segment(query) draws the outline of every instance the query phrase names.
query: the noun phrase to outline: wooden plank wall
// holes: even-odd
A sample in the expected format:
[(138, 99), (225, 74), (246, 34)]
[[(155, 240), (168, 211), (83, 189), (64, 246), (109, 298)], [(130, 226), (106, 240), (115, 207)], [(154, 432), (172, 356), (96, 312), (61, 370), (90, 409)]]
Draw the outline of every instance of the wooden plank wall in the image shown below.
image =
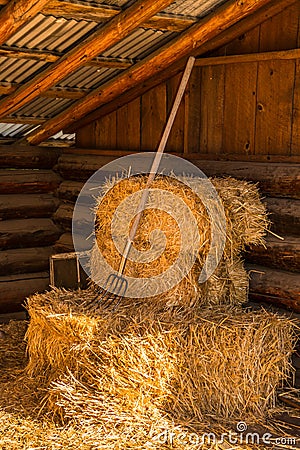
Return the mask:
[(47, 289), (49, 285), (49, 256), (55, 252), (54, 245), (62, 233), (61, 228), (53, 222), (52, 217), (61, 202), (53, 195), (63, 179), (52, 169), (57, 162), (60, 153), (59, 149), (41, 147), (1, 146), (0, 151), (0, 302), (0, 313), (19, 311), (27, 295)]
[[(239, 63), (194, 68), (192, 76), (169, 139), (167, 150), (182, 153), (197, 153), (216, 156), (221, 158), (266, 160), (271, 155), (287, 157), (300, 155), (300, 83), (299, 60), (285, 60)], [(119, 150), (154, 150), (157, 146), (179, 82), (178, 76), (158, 86), (132, 102), (109, 115), (78, 131), (77, 136), (77, 146), (81, 148), (97, 148)], [(294, 49), (299, 47), (300, 39), (299, 25), (300, 3), (297, 3), (216, 52), (212, 56), (252, 53)]]

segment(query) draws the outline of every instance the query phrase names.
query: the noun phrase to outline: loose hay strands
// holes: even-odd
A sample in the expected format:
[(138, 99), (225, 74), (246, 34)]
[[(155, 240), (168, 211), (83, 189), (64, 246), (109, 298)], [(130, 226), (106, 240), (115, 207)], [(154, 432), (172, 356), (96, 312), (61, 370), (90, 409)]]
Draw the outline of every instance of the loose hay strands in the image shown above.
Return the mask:
[[(208, 254), (211, 241), (211, 224), (208, 212), (201, 198), (205, 196), (206, 205), (216, 205), (216, 199), (207, 194), (207, 181), (198, 178), (186, 177), (179, 179), (173, 177), (157, 176), (152, 185), (157, 203), (164, 206), (164, 210), (152, 208), (144, 211), (134, 243), (137, 261), (127, 260), (125, 271), (127, 276), (145, 279), (143, 290), (147, 291), (147, 278), (151, 278), (151, 286), (154, 282), (154, 277), (167, 271), (176, 260), (181, 251), (182, 238), (178, 224), (191, 220), (187, 218), (186, 206), (196, 223), (200, 239), (195, 262), (191, 271), (185, 271), (189, 266), (190, 256), (186, 258), (186, 263), (182, 263), (183, 279), (175, 287), (162, 289), (169, 294), (162, 296), (168, 304), (190, 306), (207, 306), (211, 304), (228, 304), (237, 305), (246, 301), (247, 287), (248, 282), (246, 274), (239, 259), (241, 251), (250, 243), (256, 244), (263, 243), (263, 238), (268, 225), (265, 205), (261, 202), (256, 185), (231, 178), (216, 178), (211, 180), (223, 204), (226, 220), (226, 243), (221, 261), (214, 274), (207, 282), (199, 285), (198, 279)], [(92, 279), (97, 280), (103, 278), (104, 267), (99, 258), (99, 251), (113, 270), (118, 270), (122, 250), (125, 244), (130, 226), (130, 218), (134, 218), (136, 206), (131, 197), (145, 187), (146, 177), (139, 176), (129, 178), (110, 180), (103, 186), (103, 194), (97, 199), (96, 216), (96, 235), (97, 243), (92, 252), (91, 265)], [(165, 192), (171, 193), (174, 198), (174, 205), (167, 207), (163, 198)], [(197, 239), (196, 234), (189, 238), (192, 248)], [(118, 219), (118, 227), (112, 230), (115, 215)], [(157, 293), (164, 282), (167, 278), (158, 281)], [(189, 248), (184, 250), (188, 256), (195, 251)], [(143, 261), (145, 253), (150, 255), (147, 263)], [(176, 209), (177, 221), (170, 213)], [(151, 236), (155, 232), (154, 244), (150, 244)], [(163, 232), (164, 236), (157, 234), (157, 230)], [(111, 270), (107, 269), (106, 278)], [(200, 198), (193, 190), (200, 193)], [(239, 268), (236, 273), (232, 268)], [(216, 254), (220, 251), (216, 248)]]

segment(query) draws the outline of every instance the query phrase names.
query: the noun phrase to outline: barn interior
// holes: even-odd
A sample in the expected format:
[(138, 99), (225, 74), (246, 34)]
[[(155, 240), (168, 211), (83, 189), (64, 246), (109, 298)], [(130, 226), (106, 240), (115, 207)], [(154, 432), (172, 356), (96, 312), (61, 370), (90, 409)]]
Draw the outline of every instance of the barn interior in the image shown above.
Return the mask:
[[(268, 342), (276, 342), (276, 329), (285, 329), (284, 354), (293, 366), (277, 369), (284, 375), (277, 382), (289, 387), (289, 395), (276, 394), (276, 412), (268, 416), (268, 425), (275, 436), (300, 436), (299, 414), (300, 352), (296, 337), (300, 311), (300, 114), (300, 4), (297, 0), (107, 0), (0, 0), (0, 318), (3, 335), (2, 368), (0, 363), (3, 392), (0, 409), (17, 411), (25, 422), (18, 426), (19, 416), (7, 418), (2, 411), (2, 423), (11, 422), (0, 440), (3, 449), (32, 448), (54, 448), (56, 428), (34, 440), (38, 427), (30, 421), (38, 406), (16, 406), (21, 395), (13, 383), (25, 367), (31, 378), (38, 377), (38, 362), (43, 360), (45, 373), (44, 386), (59, 382), (47, 371), (54, 356), (41, 343), (47, 334), (46, 317), (67, 313), (52, 287), (77, 289), (74, 310), (86, 287), (84, 275), (74, 254), (72, 223), (75, 202), (86, 181), (100, 168), (122, 157), (157, 150), (188, 59), (194, 57), (194, 65), (167, 142), (165, 152), (189, 161), (211, 178), (235, 179), (256, 186), (270, 223), (263, 242), (246, 243), (241, 255), (247, 271), (247, 301), (243, 303), (243, 310), (255, 314), (275, 314), (265, 327), (273, 330)], [(131, 435), (116, 445), (115, 439), (103, 440), (103, 447), (93, 441), (96, 431), (87, 431), (88, 445), (79, 439), (73, 423), (57, 440), (63, 448), (161, 448), (181, 448), (182, 443), (150, 442), (141, 437), (135, 447)], [(207, 428), (196, 427), (206, 421), (199, 412), (197, 426), (183, 407), (182, 415), (172, 416), (175, 425), (207, 433)], [(208, 302), (211, 318), (206, 309), (201, 321), (211, 320), (211, 330), (218, 328), (223, 313), (218, 305)], [(50, 392), (51, 413), (61, 418), (62, 413), (53, 399), (67, 384), (66, 380)], [(226, 428), (234, 404), (229, 402), (226, 412), (212, 408), (207, 414), (221, 417)], [(71, 411), (79, 417), (86, 398), (83, 394), (81, 400), (68, 409), (68, 398), (60, 399), (69, 415)], [(26, 342), (31, 344), (29, 369), (23, 340), (28, 324), (33, 323)], [(88, 316), (82, 327), (94, 336), (93, 318)], [(142, 311), (149, 318), (156, 312), (160, 318), (156, 303)], [(266, 417), (252, 429), (266, 432)], [(71, 359), (56, 367), (71, 370), (75, 361)], [(170, 333), (179, 333), (179, 315), (174, 320)], [(17, 443), (12, 435), (19, 427), (23, 430)], [(225, 310), (229, 328), (234, 326), (230, 321), (231, 310)], [(189, 403), (189, 398), (177, 397), (177, 404)], [(117, 326), (111, 318), (110, 333), (116, 332)], [(289, 447), (287, 441), (280, 448), (298, 448), (294, 441)], [(150, 421), (143, 416), (141, 428), (149, 426)], [(61, 290), (61, 298), (72, 303), (66, 292)], [(69, 354), (74, 343), (71, 339), (65, 348)], [(63, 323), (61, 332), (68, 336), (67, 323)], [(109, 351), (121, 352), (120, 347), (111, 347)], [(34, 343), (40, 342), (39, 350), (34, 351)], [(248, 448), (245, 443), (233, 448)], [(87, 335), (79, 334), (86, 344)], [(134, 419), (128, 416), (124, 426)], [(197, 410), (196, 400), (190, 409)], [(251, 421), (247, 415), (239, 420)], [(24, 397), (30, 398), (28, 387)], [(280, 320), (287, 320), (286, 329)], [(63, 347), (54, 347), (58, 354)]]

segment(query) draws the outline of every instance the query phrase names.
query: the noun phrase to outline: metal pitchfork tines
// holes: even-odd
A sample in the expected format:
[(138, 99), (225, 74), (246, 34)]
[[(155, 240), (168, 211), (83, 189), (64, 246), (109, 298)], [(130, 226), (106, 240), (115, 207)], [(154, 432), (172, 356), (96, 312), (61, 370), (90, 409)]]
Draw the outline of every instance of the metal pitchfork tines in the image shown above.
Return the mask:
[(149, 189), (154, 179), (159, 167), (164, 150), (182, 98), (192, 71), (195, 60), (195, 57), (189, 57), (177, 93), (167, 122), (154, 159), (150, 171), (145, 188), (142, 193), (141, 199), (137, 209), (136, 215), (132, 225), (126, 245), (124, 249), (118, 272), (114, 274), (109, 275), (104, 286), (98, 290), (97, 294), (93, 300), (87, 305), (87, 310), (97, 310), (97, 307), (100, 305), (104, 308), (108, 307), (115, 303), (114, 309), (118, 306), (121, 300), (125, 296), (128, 285), (126, 278), (123, 275), (128, 255), (132, 246), (149, 194)]

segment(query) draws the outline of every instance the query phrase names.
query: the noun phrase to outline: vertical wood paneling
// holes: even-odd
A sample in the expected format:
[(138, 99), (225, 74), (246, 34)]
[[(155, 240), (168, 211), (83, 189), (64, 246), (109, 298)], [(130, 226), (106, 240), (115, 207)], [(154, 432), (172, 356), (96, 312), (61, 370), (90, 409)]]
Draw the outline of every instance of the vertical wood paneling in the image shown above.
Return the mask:
[(257, 78), (257, 63), (246, 63), (244, 64), (233, 64), (226, 67), (225, 92), (224, 127), (223, 136), (223, 151), (229, 153), (254, 153), (255, 131), (256, 84)]
[[(292, 126), (291, 149), (291, 155), (300, 155), (300, 60), (295, 60), (295, 71), (294, 88), (293, 109)], [(297, 46), (299, 49), (300, 45), (300, 11), (298, 14), (298, 27)]]
[(299, 26), (300, 6), (300, 2), (296, 2), (296, 3), (279, 14), (261, 24), (260, 39), (260, 52), (292, 49), (297, 47), (297, 38)]
[(291, 152), (292, 155), (300, 155), (300, 60), (296, 60), (295, 67), (296, 68), (295, 72), (294, 93), (293, 111), (292, 124), (292, 129)]
[(108, 115), (102, 118), (96, 122), (95, 133), (95, 139), (96, 147), (106, 149), (116, 149), (117, 141), (116, 137), (117, 135), (117, 122), (116, 120), (117, 116), (117, 112), (113, 112)]
[(271, 62), (259, 63), (258, 78), (257, 113), (256, 118), (256, 153), (290, 155), (291, 127), (292, 110), (293, 102), (294, 70), (294, 61), (275, 61)]
[[(254, 63), (230, 64), (222, 66), (194, 67), (184, 99), (177, 114), (167, 145), (167, 151), (214, 154), (234, 153), (243, 155), (255, 153), (257, 155), (279, 154), (284, 155), (300, 155), (300, 62), (292, 60)], [(78, 131), (76, 144), (80, 147), (92, 147), (131, 150), (156, 150), (180, 80), (180, 74), (152, 90), (110, 115)], [(297, 3), (215, 52), (214, 56), (291, 49), (300, 46), (299, 30), (300, 2)]]
[(258, 51), (259, 47), (259, 43), (260, 27), (258, 26), (246, 33), (241, 36), (223, 48), (224, 50), (223, 55), (229, 55), (250, 53), (254, 53)]
[(201, 108), (201, 68), (195, 67), (192, 72), (189, 83), (187, 87), (187, 92), (185, 100), (185, 120), (184, 143), (184, 153), (196, 153), (200, 151), (200, 130)]
[(78, 130), (76, 134), (76, 146), (80, 148), (92, 148), (96, 147), (96, 141), (95, 143), (96, 137), (96, 131), (95, 133), (96, 127), (96, 123), (98, 122), (94, 122)]
[[(184, 94), (177, 112), (168, 140), (166, 148), (167, 151), (179, 152), (183, 152), (184, 144), (185, 115), (185, 108), (186, 94)], [(166, 84), (167, 92), (167, 116), (169, 115), (175, 99), (182, 75), (182, 73), (176, 76), (171, 78)]]
[(117, 111), (117, 148), (121, 150), (140, 150), (140, 144), (141, 136), (140, 130), (141, 126), (140, 115), (141, 102), (139, 97), (137, 99), (124, 106)]
[(141, 105), (142, 122), (141, 125), (141, 149), (146, 150), (155, 151), (159, 143), (166, 120), (166, 84), (162, 84), (148, 92), (142, 96)]
[(218, 153), (222, 152), (223, 140), (224, 108), (225, 78), (225, 66), (210, 66), (202, 68), (201, 89), (201, 106), (200, 129), (200, 153)]

